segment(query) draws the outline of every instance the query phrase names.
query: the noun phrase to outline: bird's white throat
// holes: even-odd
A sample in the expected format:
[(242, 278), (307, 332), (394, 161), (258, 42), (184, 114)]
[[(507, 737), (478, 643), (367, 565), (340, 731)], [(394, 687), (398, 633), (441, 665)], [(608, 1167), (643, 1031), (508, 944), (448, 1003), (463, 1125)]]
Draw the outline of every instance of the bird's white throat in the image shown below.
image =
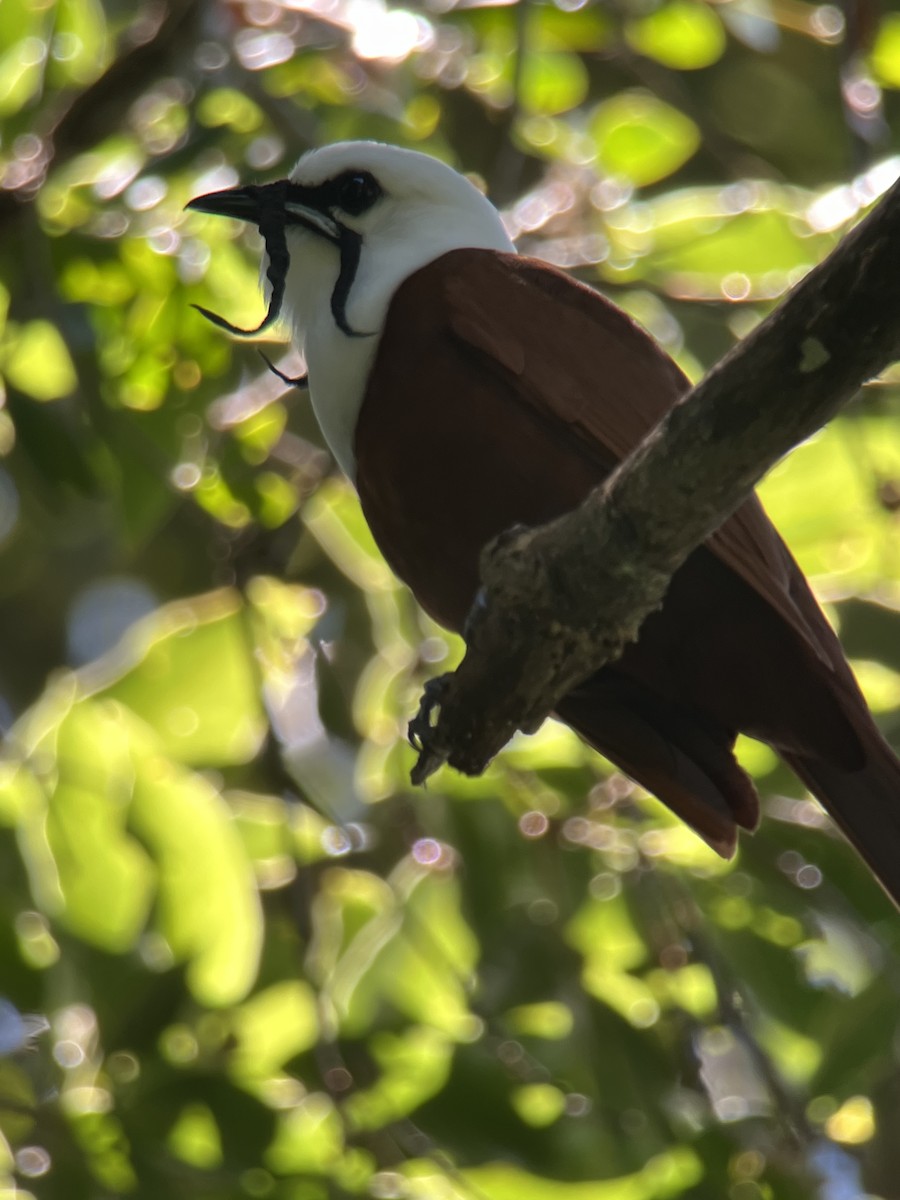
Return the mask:
[(303, 156), (291, 176), (294, 181), (311, 186), (346, 170), (367, 170), (379, 182), (384, 194), (371, 211), (354, 218), (338, 215), (338, 219), (361, 235), (360, 261), (347, 298), (346, 315), (350, 329), (363, 336), (349, 336), (338, 328), (331, 310), (331, 300), (340, 268), (338, 248), (313, 233), (297, 229), (288, 229), (290, 257), (285, 299), (296, 339), (306, 357), (312, 405), (324, 437), (344, 473), (355, 478), (354, 434), (369, 375), (392, 296), (406, 278), (451, 250), (477, 248), (514, 252), (514, 248), (493, 205), (465, 178), (430, 156), (386, 145), (362, 142), (333, 145)]

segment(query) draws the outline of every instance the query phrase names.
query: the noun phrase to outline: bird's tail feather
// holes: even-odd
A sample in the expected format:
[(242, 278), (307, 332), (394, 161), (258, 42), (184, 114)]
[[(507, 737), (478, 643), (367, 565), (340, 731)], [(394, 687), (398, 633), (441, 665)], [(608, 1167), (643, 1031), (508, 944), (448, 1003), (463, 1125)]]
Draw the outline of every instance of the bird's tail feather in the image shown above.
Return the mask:
[(722, 730), (709, 730), (684, 713), (658, 702), (650, 717), (642, 712), (635, 693), (630, 704), (623, 700), (620, 683), (610, 678), (602, 687), (596, 678), (586, 687), (567, 695), (557, 707), (557, 715), (619, 768), (663, 802), (697, 832), (719, 855), (730, 859), (735, 851), (739, 826), (752, 830), (757, 826), (759, 814), (758, 800), (752, 782), (733, 757), (733, 736)]
[(812, 759), (779, 751), (784, 759), (822, 805), (869, 866), (889, 896), (900, 906), (900, 762), (874, 727), (865, 740), (866, 761), (859, 770), (847, 770), (821, 759)]

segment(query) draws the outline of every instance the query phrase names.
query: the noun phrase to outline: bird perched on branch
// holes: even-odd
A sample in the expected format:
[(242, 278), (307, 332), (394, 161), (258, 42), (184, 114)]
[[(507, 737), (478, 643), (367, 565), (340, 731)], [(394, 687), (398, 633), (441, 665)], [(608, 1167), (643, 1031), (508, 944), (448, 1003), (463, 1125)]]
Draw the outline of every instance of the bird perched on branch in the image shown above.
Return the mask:
[[(286, 308), (306, 359), (312, 405), (329, 448), (358, 491), (363, 511), (384, 557), (429, 614), (444, 626), (460, 632), (478, 588), (478, 553), (490, 539), (513, 525), (539, 525), (575, 507), (646, 434), (689, 386), (677, 366), (637, 325), (600, 295), (545, 263), (517, 256), (495, 208), (466, 178), (427, 155), (386, 145), (352, 141), (306, 153), (286, 181), (231, 189), (196, 198), (188, 208), (254, 223), (266, 241), (269, 310), (258, 330), (243, 331), (203, 309), (217, 324), (239, 335), (260, 332)], [(733, 854), (738, 827), (755, 828), (759, 798), (732, 752), (738, 732), (772, 745), (831, 814), (896, 901), (900, 902), (900, 764), (877, 731), (837, 640), (799, 569), (756, 498), (751, 498), (676, 572), (662, 608), (647, 619), (635, 644), (563, 699), (556, 714), (622, 770), (666, 803), (722, 855)]]

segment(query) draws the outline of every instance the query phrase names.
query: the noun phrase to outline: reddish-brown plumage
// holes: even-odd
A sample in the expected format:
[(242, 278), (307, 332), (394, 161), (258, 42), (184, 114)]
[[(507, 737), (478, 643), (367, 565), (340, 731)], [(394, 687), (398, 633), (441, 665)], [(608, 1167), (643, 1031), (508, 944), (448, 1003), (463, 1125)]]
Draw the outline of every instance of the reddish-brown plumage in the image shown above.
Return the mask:
[[(486, 250), (458, 250), (445, 255), (407, 279), (393, 296), (356, 430), (357, 485), (366, 518), (387, 561), (439, 623), (459, 631), (476, 590), (478, 553), (488, 539), (513, 524), (537, 525), (575, 506), (641, 438), (687, 386), (675, 364), (628, 318), (595, 293), (542, 263)], [(733, 851), (737, 824), (752, 828), (757, 820), (757, 796), (731, 753), (736, 732), (745, 732), (773, 744), (827, 806), (896, 897), (900, 890), (900, 766), (876, 731), (837, 641), (795, 563), (755, 498), (747, 503), (677, 572), (663, 608), (645, 623), (639, 639), (616, 664), (596, 674), (559, 706), (558, 715), (613, 761), (666, 802), (723, 854)]]

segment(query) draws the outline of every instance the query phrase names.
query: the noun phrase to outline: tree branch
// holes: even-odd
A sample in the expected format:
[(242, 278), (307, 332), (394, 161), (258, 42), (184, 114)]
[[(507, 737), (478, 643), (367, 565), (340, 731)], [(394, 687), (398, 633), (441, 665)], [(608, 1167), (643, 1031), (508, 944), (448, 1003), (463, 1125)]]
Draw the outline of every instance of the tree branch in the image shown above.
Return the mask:
[[(194, 45), (194, 31), (203, 17), (203, 5), (194, 0), (169, 0), (163, 8), (148, 3), (120, 40), (124, 47), (120, 56), (86, 89), (75, 94), (60, 111), (42, 112), (35, 117), (35, 127), (45, 142), (45, 160), (40, 174), (29, 177), (26, 186), (13, 190), (0, 189), (0, 226), (17, 217), (22, 207), (30, 204), (47, 174), (63, 166), (76, 155), (91, 148), (120, 129), (129, 106), (150, 86), (166, 76), (174, 56), (187, 53), (184, 48)], [(54, 104), (61, 99), (54, 95)]]
[(482, 590), (468, 619), (465, 657), (455, 672), (431, 683), (410, 734), (420, 753), (411, 778), (420, 784), (445, 761), (467, 774), (479, 774), (517, 729), (533, 732), (567, 692), (621, 653), (637, 637), (643, 619), (662, 604), (672, 573), (747, 498), (760, 479), (782, 455), (823, 425), (873, 376), (900, 354), (900, 180), (872, 212), (791, 293), (784, 302), (680, 401), (607, 480), (575, 511), (543, 527), (508, 531), (486, 546), (481, 561)]

